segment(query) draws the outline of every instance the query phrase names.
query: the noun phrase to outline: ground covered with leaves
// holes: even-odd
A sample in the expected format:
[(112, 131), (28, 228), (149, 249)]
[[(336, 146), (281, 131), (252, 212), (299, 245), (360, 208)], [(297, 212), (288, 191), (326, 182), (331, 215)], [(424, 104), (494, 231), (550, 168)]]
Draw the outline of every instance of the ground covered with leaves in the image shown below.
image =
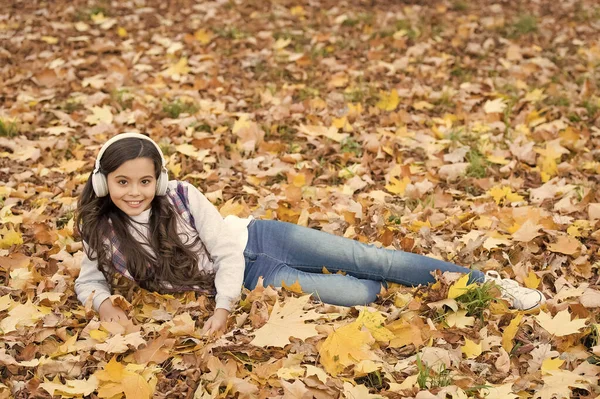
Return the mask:
[[(597, 185), (600, 168), (600, 6), (593, 0), (553, 1), (303, 1), (222, 0), (210, 2), (140, 0), (105, 2), (7, 2), (0, 15), (0, 398), (88, 397), (93, 398), (446, 398), (595, 398), (600, 396), (599, 289), (600, 194)], [(228, 334), (214, 340), (199, 333), (215, 302), (190, 292), (169, 297), (122, 286), (114, 300), (130, 313), (132, 324), (99, 323), (95, 311), (78, 303), (72, 290), (83, 252), (72, 222), (77, 197), (90, 173), (98, 149), (107, 138), (122, 131), (143, 131), (161, 144), (172, 176), (196, 184), (223, 214), (289, 221), (355, 239), (444, 259), (482, 271), (492, 270), (544, 292), (547, 302), (537, 315), (511, 311), (492, 285), (469, 287), (456, 276), (439, 276), (436, 285), (417, 288), (393, 286), (369, 307), (343, 308), (318, 303), (299, 293), (299, 286), (247, 290), (229, 320)]]

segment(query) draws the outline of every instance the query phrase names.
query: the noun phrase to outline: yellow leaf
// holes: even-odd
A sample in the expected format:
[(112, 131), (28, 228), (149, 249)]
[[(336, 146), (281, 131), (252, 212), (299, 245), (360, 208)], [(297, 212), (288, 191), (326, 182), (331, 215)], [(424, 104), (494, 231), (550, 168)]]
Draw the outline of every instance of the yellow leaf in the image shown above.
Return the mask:
[(299, 132), (307, 135), (313, 137), (321, 136), (326, 137), (336, 142), (340, 142), (349, 136), (347, 133), (338, 133), (338, 129), (334, 126), (329, 127), (312, 125), (301, 125), (297, 128)]
[(380, 91), (380, 100), (375, 106), (385, 111), (393, 111), (396, 109), (400, 102), (397, 90), (393, 88), (389, 93), (384, 91)]
[(353, 322), (338, 329), (330, 334), (321, 346), (319, 353), (320, 357), (320, 362), (331, 376), (335, 376), (342, 371), (348, 366), (353, 365), (363, 360), (377, 360), (377, 358), (371, 350), (371, 345), (376, 341), (368, 331), (363, 331), (357, 323)]
[(126, 29), (122, 27), (118, 27), (117, 30), (117, 35), (122, 38), (123, 38), (127, 37), (128, 33)]
[(209, 44), (213, 37), (212, 33), (207, 31), (204, 29), (198, 29), (194, 34), (194, 38), (198, 41), (203, 45)]
[(111, 110), (109, 106), (106, 105), (102, 107), (95, 106), (91, 107), (92, 115), (88, 115), (84, 120), (91, 125), (96, 125), (100, 123), (111, 124), (113, 120), (113, 116)]
[(94, 330), (90, 331), (90, 337), (95, 340), (100, 342), (104, 342), (108, 336), (109, 335), (107, 332), (96, 329), (97, 330)]
[(560, 337), (578, 333), (580, 329), (585, 328), (587, 319), (579, 319), (571, 320), (571, 316), (567, 308), (555, 314), (557, 315), (553, 319), (550, 313), (542, 312), (538, 315), (534, 316), (539, 325), (551, 334), (555, 336)]
[(498, 205), (502, 202), (518, 202), (523, 201), (523, 197), (515, 193), (513, 193), (509, 186), (496, 186), (488, 190), (487, 194), (491, 196), (495, 201)]
[(299, 173), (295, 175), (292, 180), (292, 185), (299, 188), (304, 187), (306, 184), (306, 175), (302, 173)]
[(176, 63), (170, 66), (161, 73), (165, 76), (174, 77), (178, 77), (182, 75), (186, 75), (189, 73), (190, 69), (187, 62), (187, 58), (183, 57)]
[(295, 6), (290, 9), (290, 13), (294, 16), (303, 16), (305, 15), (305, 11), (302, 6)]
[(487, 160), (492, 163), (496, 164), (505, 165), (509, 163), (509, 161), (505, 158), (501, 156), (492, 155), (488, 155), (490, 156), (487, 156)]
[(525, 285), (527, 288), (536, 289), (539, 285), (541, 281), (533, 271), (530, 271), (527, 277), (523, 281)]
[(551, 374), (548, 372), (555, 370), (559, 370), (561, 365), (565, 362), (563, 360), (559, 358), (550, 359), (552, 358), (548, 358), (543, 360), (541, 367), (542, 374)]
[(43, 36), (42, 35), (41, 40), (49, 44), (54, 44), (58, 43), (58, 38), (50, 36)]
[(461, 350), (463, 354), (465, 354), (467, 359), (470, 359), (478, 357), (482, 352), (482, 347), (481, 343), (476, 343), (466, 338), (465, 339), (465, 345), (461, 347)]
[(396, 179), (398, 178), (392, 177), (390, 179), (390, 184), (386, 185), (385, 188), (387, 190), (391, 193), (395, 194), (404, 195), (406, 188), (411, 181), (410, 178), (405, 176), (402, 180)]
[(474, 317), (466, 316), (467, 312), (466, 310), (459, 310), (459, 311), (451, 313), (446, 316), (446, 322), (449, 327), (466, 328), (474, 325), (474, 321), (475, 321)]
[(502, 335), (502, 346), (508, 354), (512, 351), (514, 345), (512, 341), (518, 331), (519, 325), (523, 317), (522, 312), (515, 317), (505, 329)]
[(104, 370), (99, 370), (94, 374), (100, 381), (111, 382), (121, 382), (125, 374), (125, 367), (121, 363), (116, 360), (116, 356), (113, 356), (109, 362), (105, 365)]
[(378, 311), (370, 312), (366, 307), (361, 310), (359, 315), (356, 320), (356, 323), (363, 326), (368, 329), (376, 340), (380, 342), (388, 342), (396, 336), (393, 333), (385, 327), (383, 325), (385, 321), (385, 317)]
[(435, 108), (436, 107), (432, 104), (428, 102), (424, 101), (418, 101), (412, 105), (416, 110), (431, 109)]
[(92, 375), (88, 380), (65, 380), (64, 384), (61, 383), (58, 375), (56, 375), (55, 379), (51, 382), (46, 381), (39, 384), (40, 387), (48, 392), (52, 396), (59, 395), (57, 396), (68, 395), (68, 397), (79, 396), (85, 396), (90, 395), (98, 388), (98, 382), (95, 376)]
[(469, 279), (469, 275), (465, 274), (456, 281), (449, 289), (447, 298), (454, 299), (464, 294), (472, 288), (478, 286), (474, 283), (467, 285)]
[(209, 154), (209, 150), (205, 149), (199, 150), (191, 144), (180, 144), (175, 147), (176, 151), (189, 157), (194, 158), (199, 161), (203, 161), (208, 154)]
[(281, 283), (283, 288), (291, 292), (297, 293), (298, 294), (302, 294), (303, 292), (300, 284), (298, 280), (297, 280), (292, 284), (288, 286), (282, 279)]
[(256, 331), (254, 339), (250, 343), (253, 345), (262, 347), (271, 346), (281, 348), (290, 343), (289, 338), (290, 336), (304, 340), (318, 334), (314, 324), (305, 324), (304, 321), (309, 320), (313, 320), (322, 316), (313, 310), (309, 311), (302, 310), (310, 298), (310, 295), (306, 295), (299, 298), (289, 298), (282, 307), (277, 300), (266, 324)]
[(15, 245), (19, 245), (23, 243), (23, 239), (21, 233), (10, 229), (10, 230), (5, 227), (0, 230), (0, 248), (4, 249), (8, 249)]
[(150, 399), (153, 393), (153, 391), (146, 380), (143, 376), (136, 373), (125, 375), (122, 382), (123, 389), (126, 399)]

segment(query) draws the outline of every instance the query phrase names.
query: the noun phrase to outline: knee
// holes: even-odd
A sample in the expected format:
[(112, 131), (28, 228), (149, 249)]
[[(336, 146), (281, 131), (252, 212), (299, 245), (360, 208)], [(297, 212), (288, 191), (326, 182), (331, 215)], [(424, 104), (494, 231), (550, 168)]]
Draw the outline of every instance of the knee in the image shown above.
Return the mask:
[(326, 293), (312, 293), (316, 298), (326, 303), (342, 306), (355, 306), (366, 305), (376, 301), (378, 293), (379, 295), (381, 288), (381, 283), (371, 280), (362, 280), (354, 279), (353, 283), (347, 285), (341, 289), (335, 290), (330, 290)]

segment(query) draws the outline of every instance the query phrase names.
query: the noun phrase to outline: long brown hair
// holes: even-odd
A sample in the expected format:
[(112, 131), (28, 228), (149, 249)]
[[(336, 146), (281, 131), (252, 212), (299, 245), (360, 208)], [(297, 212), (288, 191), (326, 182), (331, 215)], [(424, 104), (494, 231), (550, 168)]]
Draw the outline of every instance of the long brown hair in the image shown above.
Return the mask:
[[(90, 175), (79, 198), (75, 221), (80, 234), (86, 245), (85, 250), (89, 260), (98, 260), (98, 267), (110, 283), (118, 272), (112, 263), (112, 253), (107, 240), (111, 225), (120, 244), (120, 249), (126, 260), (127, 269), (136, 282), (144, 289), (161, 292), (167, 291), (162, 283), (168, 282), (174, 285), (196, 286), (201, 289), (212, 291), (214, 286), (214, 273), (207, 273), (198, 267), (198, 254), (193, 248), (204, 247), (199, 237), (191, 242), (183, 242), (177, 232), (178, 221), (181, 217), (175, 210), (167, 196), (155, 196), (151, 204), (148, 243), (155, 254), (148, 253), (141, 244), (132, 237), (129, 229), (137, 229), (133, 220), (113, 203), (109, 196), (99, 197), (94, 192)], [(153, 161), (156, 179), (161, 171), (162, 158), (155, 146), (143, 139), (135, 138), (126, 138), (115, 142), (106, 149), (100, 161), (100, 170), (105, 176), (117, 169), (126, 161), (143, 157)]]

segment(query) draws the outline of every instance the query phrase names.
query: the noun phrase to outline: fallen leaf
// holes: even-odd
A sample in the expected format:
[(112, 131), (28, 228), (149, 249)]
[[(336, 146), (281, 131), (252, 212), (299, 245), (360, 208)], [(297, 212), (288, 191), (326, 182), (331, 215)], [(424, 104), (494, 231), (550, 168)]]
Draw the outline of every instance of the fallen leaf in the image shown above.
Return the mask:
[(567, 308), (557, 313), (553, 318), (548, 312), (542, 312), (538, 315), (534, 316), (539, 325), (552, 335), (559, 337), (578, 333), (580, 329), (585, 327), (587, 320), (585, 319), (579, 319), (571, 320), (571, 316)]
[(309, 320), (313, 320), (321, 316), (313, 310), (307, 312), (303, 310), (304, 306), (308, 303), (311, 295), (306, 295), (298, 298), (289, 298), (282, 308), (277, 300), (266, 324), (255, 332), (255, 337), (249, 344), (262, 347), (270, 346), (275, 347), (283, 347), (290, 343), (289, 338), (290, 336), (301, 339), (305, 339), (314, 336), (318, 334), (314, 324), (307, 324), (303, 322)]

